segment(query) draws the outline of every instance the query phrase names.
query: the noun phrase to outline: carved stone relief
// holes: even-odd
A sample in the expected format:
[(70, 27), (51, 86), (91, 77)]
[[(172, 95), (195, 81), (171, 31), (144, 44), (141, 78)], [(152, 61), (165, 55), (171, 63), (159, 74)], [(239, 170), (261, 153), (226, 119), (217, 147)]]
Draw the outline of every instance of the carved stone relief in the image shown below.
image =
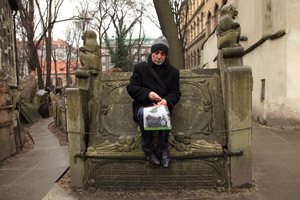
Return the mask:
[(211, 189), (216, 188), (219, 190), (225, 188), (227, 184), (225, 175), (226, 167), (226, 163), (223, 158), (208, 158), (206, 159), (173, 160), (171, 167), (167, 171), (162, 168), (154, 168), (147, 167), (146, 161), (143, 159), (133, 160), (115, 159), (116, 160), (108, 159), (88, 159), (86, 163), (86, 167), (89, 171), (86, 173), (85, 182), (87, 188), (102, 188), (108, 190), (128, 190), (132, 189), (136, 190), (143, 189), (164, 189), (168, 190), (181, 189)]

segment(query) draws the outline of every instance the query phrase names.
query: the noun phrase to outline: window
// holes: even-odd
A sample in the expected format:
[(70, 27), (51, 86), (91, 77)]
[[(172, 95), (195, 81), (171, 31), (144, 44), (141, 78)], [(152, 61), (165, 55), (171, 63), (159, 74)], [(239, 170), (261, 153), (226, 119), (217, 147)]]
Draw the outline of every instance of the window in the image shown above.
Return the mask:
[(200, 60), (201, 56), (200, 53), (200, 49), (198, 49), (197, 52), (197, 65), (201, 66), (200, 65)]
[(218, 4), (215, 4), (214, 15), (214, 26), (216, 27), (218, 23), (219, 19), (219, 8)]
[(201, 16), (201, 34), (204, 29), (204, 13), (202, 13)]
[(57, 84), (56, 85), (58, 86), (62, 86), (62, 79), (63, 78), (59, 77), (57, 79)]
[(200, 35), (201, 31), (201, 24), (200, 26), (201, 22), (199, 17), (198, 16), (197, 23), (197, 27), (198, 35)]
[(194, 52), (194, 64), (195, 68), (197, 65), (196, 52), (195, 50)]
[(194, 23), (194, 30), (193, 28), (194, 34), (193, 33), (194, 37), (194, 39), (197, 35), (197, 26), (195, 21)]
[(106, 62), (106, 56), (105, 58), (103, 55), (102, 60), (103, 63)]
[(265, 79), (261, 79), (261, 102), (264, 102), (265, 98)]
[(212, 17), (210, 12), (209, 11), (207, 18), (207, 30), (208, 28), (207, 33), (210, 34), (212, 30), (211, 16)]
[(190, 35), (191, 33), (190, 40), (192, 41), (193, 40), (193, 36), (194, 28), (195, 27), (191, 26), (191, 31)]

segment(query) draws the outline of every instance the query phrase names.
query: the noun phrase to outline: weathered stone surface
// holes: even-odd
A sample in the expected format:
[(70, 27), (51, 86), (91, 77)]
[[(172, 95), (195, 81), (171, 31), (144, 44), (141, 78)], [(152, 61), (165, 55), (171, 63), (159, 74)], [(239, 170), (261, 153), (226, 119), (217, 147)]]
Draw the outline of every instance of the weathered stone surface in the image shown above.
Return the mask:
[(205, 70), (198, 70), (185, 70), (180, 72), (181, 75), (180, 80), (182, 96), (175, 108), (172, 117), (172, 133), (175, 135), (180, 133), (191, 137), (192, 140), (202, 139), (211, 143), (218, 143), (226, 146), (226, 132), (217, 132), (225, 129), (224, 116), (219, 113), (224, 113), (223, 104), (221, 94), (220, 77), (219, 70), (215, 69)]
[(238, 12), (234, 6), (230, 5), (226, 5), (221, 8), (220, 13), (220, 20), (217, 27), (218, 44), (218, 49), (220, 50), (227, 47), (237, 47), (241, 45), (239, 45), (240, 31), (240, 25), (239, 23), (234, 21), (234, 20), (238, 14)]
[(21, 94), (21, 98), (25, 100), (27, 102), (32, 103), (33, 101), (33, 99), (37, 90), (37, 79), (36, 79), (34, 74), (30, 74), (26, 79), (20, 81), (19, 89)]
[(244, 66), (236, 66), (227, 68), (226, 76), (227, 86), (226, 90), (227, 110), (228, 134), (228, 150), (231, 152), (236, 152), (243, 151), (243, 156), (239, 157), (231, 157), (231, 183), (233, 187), (252, 186), (252, 158), (251, 143), (252, 137), (251, 120), (252, 94), (251, 96), (252, 80), (252, 71), (250, 67)]
[[(129, 159), (124, 160), (124, 155), (121, 159), (88, 159), (87, 163), (89, 171), (87, 178), (86, 186), (91, 187), (102, 188), (106, 190), (127, 190), (162, 189), (166, 190), (187, 189), (203, 189), (224, 188), (226, 181), (224, 174), (226, 167), (223, 158), (192, 159), (186, 160), (172, 159), (172, 164), (169, 169), (161, 168), (154, 168), (150, 166), (143, 157), (139, 159)], [(144, 156), (141, 151), (141, 156)]]
[(48, 92), (44, 90), (38, 90), (36, 93), (34, 100), (34, 104), (35, 106), (38, 110), (40, 114), (43, 118), (49, 117), (49, 99), (50, 97)]
[(14, 140), (11, 140), (11, 127), (13, 123), (12, 112), (13, 114), (12, 107), (13, 106), (7, 106), (5, 107), (1, 107), (0, 110), (0, 153), (0, 161), (10, 156), (12, 152), (12, 142), (14, 142)]
[[(187, 70), (181, 71), (181, 91), (183, 97), (176, 106), (173, 113), (172, 120), (173, 127), (171, 136), (169, 140), (172, 159), (184, 159), (185, 156), (200, 157), (197, 161), (187, 164), (182, 161), (176, 163), (172, 172), (167, 175), (171, 179), (179, 174), (183, 176), (188, 175), (190, 171), (203, 167), (201, 157), (211, 157), (223, 155), (223, 148), (226, 144), (226, 136), (224, 115), (219, 113), (224, 113), (221, 90), (219, 70), (214, 70)], [(141, 137), (138, 126), (132, 119), (132, 100), (127, 92), (126, 87), (129, 83), (130, 73), (117, 73), (101, 73), (92, 80), (89, 91), (93, 91), (90, 100), (86, 99), (88, 103), (90, 131), (86, 156), (90, 156), (93, 164), (93, 162), (98, 163), (98, 159), (105, 157), (104, 160), (107, 165), (119, 168), (117, 163), (121, 160), (130, 160), (122, 162), (123, 164), (130, 165), (132, 169), (137, 170), (142, 174), (149, 173), (148, 168), (140, 169), (145, 163), (144, 153), (141, 148)], [(225, 161), (223, 159), (222, 166), (218, 165), (218, 169), (210, 168), (211, 171), (199, 171), (199, 174), (208, 172), (200, 177), (196, 185), (184, 178), (185, 184), (182, 188), (193, 187), (199, 188), (215, 186), (217, 181), (220, 186), (224, 187), (228, 185), (227, 176), (223, 171)], [(111, 171), (111, 169), (95, 167), (96, 169), (91, 169), (90, 165), (85, 162), (85, 174), (91, 179), (84, 183), (89, 187), (94, 187), (93, 183), (95, 181), (100, 182), (95, 187), (104, 187), (103, 176), (107, 177), (122, 176), (114, 173), (128, 174), (128, 168), (120, 168), (119, 171)], [(145, 187), (151, 188), (155, 185), (161, 186), (165, 184), (157, 179), (157, 183), (153, 183)], [(125, 188), (127, 184), (131, 185), (134, 181), (129, 183), (120, 181), (119, 188)], [(208, 180), (202, 177), (211, 177), (213, 173), (222, 176), (222, 182), (218, 176)], [(175, 182), (164, 187), (170, 188), (179, 183)], [(157, 172), (155, 176), (162, 176), (164, 172)], [(131, 180), (140, 181), (141, 177), (137, 177)], [(131, 159), (140, 161), (132, 163)], [(182, 169), (183, 164), (185, 169), (184, 173)], [(75, 141), (69, 141), (70, 145)], [(211, 164), (205, 164), (207, 168)], [(145, 183), (151, 181), (145, 179)], [(125, 179), (128, 175), (121, 177)], [(109, 183), (106, 188), (110, 188)], [(70, 168), (74, 167), (73, 163)], [(75, 113), (71, 115), (79, 115)], [(68, 122), (68, 127), (71, 126)]]
[(71, 183), (72, 186), (83, 187), (84, 164), (84, 160), (80, 159), (76, 159), (74, 156), (77, 154), (80, 154), (85, 151), (86, 147), (85, 138), (86, 126), (85, 121), (87, 114), (87, 104), (85, 98), (86, 92), (82, 90), (78, 89), (71, 88), (66, 90), (67, 100), (66, 104), (69, 109), (67, 111), (68, 136), (69, 146), (70, 165)]
[[(203, 139), (211, 143), (218, 143), (226, 146), (226, 132), (216, 132), (225, 129), (224, 116), (219, 114), (224, 112), (221, 96), (220, 78), (218, 70), (198, 70), (194, 71), (181, 71), (181, 86), (182, 98), (175, 107), (172, 117), (172, 135), (183, 134), (192, 138), (192, 140), (199, 139)], [(95, 89), (93, 95), (100, 98), (97, 100), (100, 104), (100, 112), (96, 112), (90, 119), (98, 119), (97, 124), (100, 135), (96, 136), (91, 136), (89, 143), (95, 145), (100, 144), (107, 140), (113, 143), (117, 141), (119, 136), (135, 136), (139, 127), (133, 121), (131, 104), (132, 100), (127, 92), (126, 87), (129, 83), (130, 73), (116, 73), (108, 74), (102, 73), (100, 77), (96, 79), (96, 85), (99, 84)], [(181, 120), (184, 116), (185, 120)], [(97, 144), (94, 142), (98, 140)], [(97, 106), (97, 104), (92, 105)]]
[(12, 9), (16, 9), (11, 7), (10, 2), (12, 1), (5, 0), (0, 1), (0, 3), (1, 12), (0, 13), (0, 25), (1, 23), (0, 30), (0, 61), (1, 77), (7, 80), (9, 85), (12, 86), (17, 86), (16, 70), (15, 55), (14, 37), (13, 24), (13, 15), (12, 17), (13, 12)]
[[(220, 190), (228, 189), (230, 186), (237, 187), (251, 184), (252, 179), (251, 168), (251, 94), (252, 80), (251, 69), (247, 67), (235, 67), (242, 64), (243, 48), (238, 45), (239, 29), (233, 31), (235, 35), (228, 33), (240, 25), (231, 20), (238, 14), (233, 7), (229, 6), (225, 13), (224, 29), (220, 30), (220, 37), (221, 50), (218, 57), (218, 69), (180, 70), (180, 82), (182, 97), (173, 110), (172, 119), (172, 128), (169, 140), (169, 150), (172, 160), (171, 167), (167, 169), (161, 168), (153, 168), (145, 159), (141, 146), (141, 134), (137, 124), (133, 122), (132, 109), (132, 100), (128, 94), (126, 88), (132, 73), (124, 72), (108, 73), (102, 72), (98, 74), (84, 68), (77, 72), (78, 84), (79, 89), (70, 89), (67, 95), (69, 144), (70, 148), (70, 166), (73, 185), (93, 189), (99, 188), (110, 189), (185, 189), (216, 188)], [(157, 132), (154, 132), (154, 147), (157, 142)], [(238, 157), (241, 150), (244, 154)]]
[(96, 38), (97, 36), (95, 32), (91, 30), (88, 30), (84, 32), (83, 31), (81, 39), (82, 38), (84, 45), (85, 46), (80, 47), (79, 50), (79, 55), (80, 61), (83, 67), (80, 69), (85, 70), (93, 70), (93, 73), (99, 74), (98, 73), (97, 71), (101, 71), (102, 69), (100, 60), (101, 56), (99, 46), (98, 46)]

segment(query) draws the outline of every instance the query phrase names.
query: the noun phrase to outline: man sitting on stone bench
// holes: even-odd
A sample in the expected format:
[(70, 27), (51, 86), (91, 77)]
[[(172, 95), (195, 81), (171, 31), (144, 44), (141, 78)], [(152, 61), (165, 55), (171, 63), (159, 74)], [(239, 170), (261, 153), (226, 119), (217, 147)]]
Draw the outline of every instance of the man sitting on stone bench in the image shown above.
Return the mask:
[(169, 47), (167, 39), (163, 36), (161, 36), (155, 40), (151, 48), (151, 53), (148, 58), (148, 62), (144, 62), (136, 64), (132, 75), (130, 79), (130, 84), (126, 87), (129, 94), (134, 100), (133, 105), (132, 103), (134, 121), (139, 123), (142, 134), (142, 148), (150, 162), (155, 165), (160, 165), (160, 163), (167, 168), (170, 164), (170, 156), (168, 150), (168, 139), (170, 130), (159, 130), (158, 152), (160, 153), (160, 160), (154, 152), (153, 145), (153, 132), (144, 130), (143, 118), (144, 108), (145, 107), (155, 104), (159, 105), (164, 104), (168, 106), (170, 112), (171, 114), (175, 105), (179, 100), (181, 95), (179, 81), (179, 70), (169, 63), (167, 56)]

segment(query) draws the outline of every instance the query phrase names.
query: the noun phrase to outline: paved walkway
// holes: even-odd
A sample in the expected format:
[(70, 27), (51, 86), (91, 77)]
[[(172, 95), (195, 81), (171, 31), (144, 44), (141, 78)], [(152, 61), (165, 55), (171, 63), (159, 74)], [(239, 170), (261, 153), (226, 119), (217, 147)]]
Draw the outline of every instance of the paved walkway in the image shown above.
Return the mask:
[(48, 126), (53, 120), (53, 118), (47, 118), (39, 121), (30, 127), (29, 131), (35, 142), (33, 150), (12, 161), (7, 165), (0, 167), (0, 199), (7, 200), (41, 200), (54, 186), (55, 182), (68, 167), (69, 165), (68, 151), (66, 146), (60, 146), (57, 138), (48, 130)]
[(111, 193), (105, 192), (98, 195), (88, 195), (84, 194), (80, 197), (74, 197), (70, 196), (54, 182), (63, 172), (68, 167), (68, 155), (66, 147), (60, 147), (56, 138), (48, 131), (47, 127), (52, 119), (45, 119), (32, 126), (30, 131), (36, 143), (33, 150), (3, 168), (0, 168), (0, 199), (10, 200), (27, 199), (33, 200), (37, 199), (50, 200), (69, 200), (79, 199), (83, 200), (116, 199), (159, 199), (163, 200), (184, 199), (234, 200), (300, 200), (300, 132), (266, 127), (253, 123), (253, 140), (252, 144), (253, 154), (253, 166), (254, 188), (250, 190), (247, 189), (232, 193), (217, 193), (213, 191), (194, 191), (190, 192), (186, 191), (175, 191), (171, 193), (167, 193), (154, 191), (152, 192), (127, 193)]

